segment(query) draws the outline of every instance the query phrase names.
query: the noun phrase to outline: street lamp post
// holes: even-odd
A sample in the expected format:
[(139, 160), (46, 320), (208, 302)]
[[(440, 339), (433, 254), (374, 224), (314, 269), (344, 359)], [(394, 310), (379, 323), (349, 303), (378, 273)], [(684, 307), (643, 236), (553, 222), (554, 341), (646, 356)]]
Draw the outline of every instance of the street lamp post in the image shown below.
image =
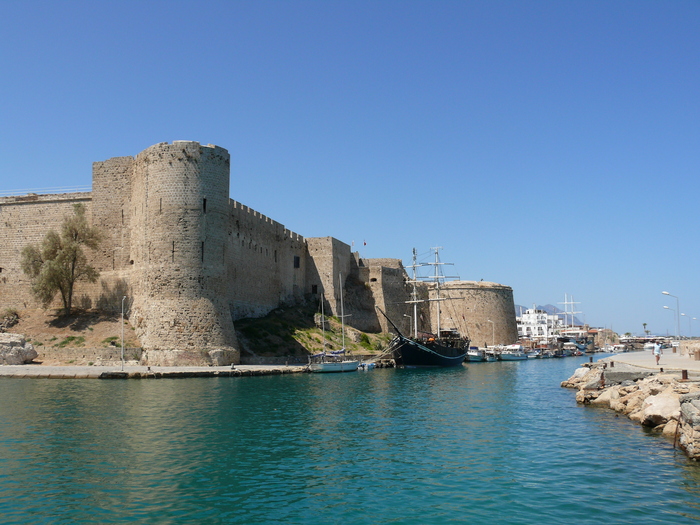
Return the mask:
[(688, 337), (690, 337), (692, 333), (691, 320), (690, 316), (689, 316), (684, 313), (682, 313), (679, 315), (687, 317), (688, 321), (689, 329), (689, 333)]
[(674, 322), (676, 318), (676, 314), (675, 310), (667, 306), (663, 306), (664, 309), (667, 309), (674, 312)]
[(123, 296), (122, 302), (121, 319), (121, 369), (123, 372), (124, 368), (124, 302), (127, 296)]
[(680, 314), (679, 300), (677, 296), (673, 295), (666, 291), (662, 291), (662, 294), (670, 296), (676, 298), (677, 306), (677, 310), (674, 311), (678, 313), (675, 315), (676, 320), (677, 336), (679, 338), (681, 337), (680, 322), (680, 317), (678, 314)]
[(495, 346), (495, 326), (494, 322), (489, 319), (488, 322), (492, 324), (492, 347)]

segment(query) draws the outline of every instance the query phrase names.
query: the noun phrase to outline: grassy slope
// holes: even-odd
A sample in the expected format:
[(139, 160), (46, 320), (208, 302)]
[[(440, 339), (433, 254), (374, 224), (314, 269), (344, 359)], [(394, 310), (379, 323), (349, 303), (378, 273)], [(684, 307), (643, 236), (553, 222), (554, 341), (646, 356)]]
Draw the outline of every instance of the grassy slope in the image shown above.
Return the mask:
[[(244, 351), (261, 356), (305, 355), (319, 352), (324, 348), (322, 329), (315, 324), (314, 319), (316, 312), (314, 308), (301, 306), (278, 309), (259, 319), (242, 319), (235, 323), (238, 337)], [(391, 337), (389, 334), (374, 334), (364, 333), (346, 326), (345, 331), (345, 348), (353, 354), (379, 354), (386, 348)], [(342, 327), (338, 318), (328, 317), (327, 327), (325, 332), (326, 350), (337, 350), (342, 348)]]
[[(43, 354), (50, 352), (51, 348), (94, 348), (109, 347), (112, 341), (119, 347), (121, 341), (121, 320), (119, 314), (104, 314), (93, 311), (78, 311), (69, 317), (59, 317), (54, 310), (28, 309), (19, 311), (19, 322), (10, 328), (9, 332), (22, 334)], [(324, 347), (322, 330), (314, 323), (314, 317), (317, 313), (313, 307), (300, 306), (278, 309), (259, 319), (242, 319), (235, 323), (237, 334), (244, 353), (262, 356), (301, 356), (321, 351)], [(364, 333), (346, 326), (345, 348), (354, 354), (380, 354), (387, 346), (391, 336), (384, 333)], [(325, 334), (326, 350), (337, 350), (342, 348), (342, 335), (341, 324), (338, 318), (328, 317)], [(125, 319), (124, 334), (126, 347), (141, 347), (130, 324)]]

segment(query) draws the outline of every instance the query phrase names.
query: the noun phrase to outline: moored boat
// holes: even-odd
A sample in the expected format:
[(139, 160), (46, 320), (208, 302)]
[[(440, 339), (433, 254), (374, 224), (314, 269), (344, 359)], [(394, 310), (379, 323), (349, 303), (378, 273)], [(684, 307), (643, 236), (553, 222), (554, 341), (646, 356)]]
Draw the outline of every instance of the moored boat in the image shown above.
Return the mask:
[(344, 355), (344, 351), (339, 351), (340, 353), (323, 353), (312, 356), (308, 367), (311, 372), (322, 373), (345, 372), (357, 371), (359, 364), (359, 360), (353, 360), (347, 359)]
[[(418, 318), (417, 303), (422, 302), (418, 298), (416, 285), (417, 281), (416, 268), (418, 267), (416, 250), (413, 249), (413, 290), (411, 300), (407, 302), (413, 305), (413, 337), (405, 337), (397, 327), (382, 310), (377, 308), (391, 324), (397, 335), (390, 344), (390, 348), (397, 366), (410, 367), (449, 367), (460, 366), (465, 361), (469, 347), (469, 338), (463, 336), (455, 329), (441, 329), (440, 309), (437, 310), (437, 334), (418, 332)], [(441, 265), (446, 264), (439, 261), (437, 247), (435, 253), (435, 262), (425, 264), (436, 267), (432, 278), (435, 284), (435, 296), (431, 301), (440, 301), (445, 300), (440, 297), (440, 287), (442, 280), (447, 278), (440, 273)]]
[(498, 359), (502, 361), (508, 361), (525, 360), (527, 359), (527, 355), (521, 345), (507, 345), (502, 349), (498, 355)]
[(486, 362), (487, 358), (486, 351), (478, 348), (479, 347), (470, 347), (467, 353), (465, 361), (470, 362)]
[(467, 352), (464, 346), (446, 346), (443, 341), (427, 341), (423, 342), (412, 339), (399, 334), (392, 340), (391, 345), (395, 361), (398, 366), (409, 367), (450, 367), (461, 366), (465, 359)]
[(325, 326), (324, 303), (324, 295), (321, 296), (321, 319), (324, 349), (321, 353), (309, 357), (309, 362), (308, 367), (309, 371), (316, 373), (324, 373), (347, 372), (357, 371), (360, 361), (347, 358), (345, 355), (346, 351), (345, 346), (344, 312), (342, 288), (342, 276), (339, 276), (340, 286), (341, 313), (342, 345), (342, 349), (337, 351), (329, 352), (325, 352)]

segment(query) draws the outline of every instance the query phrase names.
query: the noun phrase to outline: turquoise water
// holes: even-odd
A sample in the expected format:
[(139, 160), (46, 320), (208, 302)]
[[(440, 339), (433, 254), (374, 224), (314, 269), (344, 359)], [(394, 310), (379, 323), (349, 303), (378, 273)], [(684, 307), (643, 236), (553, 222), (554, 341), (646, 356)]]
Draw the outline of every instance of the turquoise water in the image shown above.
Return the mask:
[(337, 375), (301, 374), (287, 376), (129, 381), (0, 379), (0, 523), (320, 523), (412, 524), (449, 523), (695, 523), (700, 521), (700, 468), (662, 439), (609, 411), (576, 405), (573, 391), (558, 387), (585, 358), (569, 358), (507, 363), (475, 363), (456, 370), (377, 370)]

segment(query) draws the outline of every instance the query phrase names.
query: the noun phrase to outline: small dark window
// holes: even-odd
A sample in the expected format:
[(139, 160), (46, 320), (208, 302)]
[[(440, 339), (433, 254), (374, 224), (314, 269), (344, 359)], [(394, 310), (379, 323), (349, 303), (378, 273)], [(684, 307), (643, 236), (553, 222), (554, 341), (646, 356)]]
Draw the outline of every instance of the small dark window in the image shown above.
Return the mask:
[(206, 213), (207, 199), (205, 198), (203, 198), (203, 213)]
[(300, 268), (300, 257), (298, 256), (294, 256), (294, 268)]
[(201, 245), (201, 262), (204, 262), (204, 256), (205, 244), (202, 240)]
[(311, 293), (313, 294), (317, 294), (318, 292), (318, 285), (314, 284), (315, 285), (312, 285)]

